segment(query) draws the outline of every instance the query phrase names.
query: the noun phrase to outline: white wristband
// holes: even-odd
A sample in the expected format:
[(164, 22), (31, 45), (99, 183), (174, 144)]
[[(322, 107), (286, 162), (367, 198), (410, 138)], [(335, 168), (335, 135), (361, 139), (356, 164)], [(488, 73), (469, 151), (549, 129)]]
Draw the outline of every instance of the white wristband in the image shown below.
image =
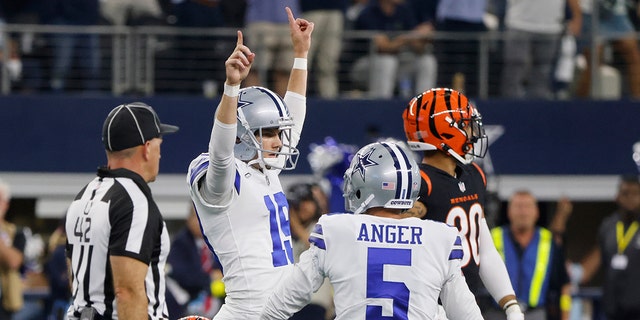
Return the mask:
[(307, 70), (307, 59), (305, 58), (295, 58), (294, 61), (293, 65), (293, 69), (306, 70)]
[(228, 96), (231, 97), (237, 97), (239, 93), (240, 85), (228, 85), (226, 82), (224, 85), (224, 89), (223, 93)]

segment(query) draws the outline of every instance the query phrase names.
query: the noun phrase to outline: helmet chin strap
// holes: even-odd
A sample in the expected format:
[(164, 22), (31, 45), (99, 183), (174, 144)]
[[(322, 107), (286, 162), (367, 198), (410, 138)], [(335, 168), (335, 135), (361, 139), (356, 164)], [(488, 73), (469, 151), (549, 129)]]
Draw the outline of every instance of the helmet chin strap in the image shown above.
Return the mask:
[(456, 153), (452, 148), (447, 145), (443, 143), (441, 145), (444, 150), (453, 157), (461, 163), (466, 165), (471, 163), (473, 161), (464, 158)]
[(372, 194), (362, 202), (362, 203), (354, 212), (354, 214), (358, 214), (362, 213), (365, 209), (366, 206), (373, 200), (375, 196)]
[(252, 166), (256, 164), (258, 164), (261, 169), (268, 169), (265, 167), (267, 167), (263, 160), (259, 158), (255, 158), (255, 159), (248, 161), (247, 164), (248, 166)]

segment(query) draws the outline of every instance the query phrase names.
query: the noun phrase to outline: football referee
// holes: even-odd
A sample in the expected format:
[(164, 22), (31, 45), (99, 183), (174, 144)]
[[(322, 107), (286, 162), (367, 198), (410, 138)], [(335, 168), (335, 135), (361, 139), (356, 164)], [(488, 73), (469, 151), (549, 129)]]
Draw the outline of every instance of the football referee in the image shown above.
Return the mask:
[(70, 206), (66, 214), (67, 250), (67, 262), (72, 273), (71, 282), (73, 297), (67, 313), (69, 319), (169, 319), (165, 301), (165, 265), (170, 246), (170, 240), (165, 223), (151, 193), (148, 183), (154, 181), (159, 172), (160, 146), (165, 134), (176, 132), (178, 127), (161, 123), (155, 111), (144, 103), (136, 102), (117, 106), (109, 113), (103, 125), (102, 140), (106, 150), (107, 166), (98, 169), (97, 176), (82, 189)]

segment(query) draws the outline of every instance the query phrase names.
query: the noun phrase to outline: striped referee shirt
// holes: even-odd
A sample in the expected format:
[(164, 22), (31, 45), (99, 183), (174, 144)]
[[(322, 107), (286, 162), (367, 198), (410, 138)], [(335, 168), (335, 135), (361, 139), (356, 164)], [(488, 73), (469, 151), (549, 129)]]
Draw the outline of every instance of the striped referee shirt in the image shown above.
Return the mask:
[(82, 189), (68, 209), (66, 217), (67, 249), (67, 258), (71, 261), (72, 275), (72, 302), (67, 313), (69, 319), (78, 319), (83, 308), (90, 306), (96, 309), (99, 315), (98, 319), (118, 319), (117, 309), (109, 256), (124, 256), (140, 260), (149, 266), (145, 281), (146, 293), (149, 301), (148, 310), (149, 320), (168, 319), (168, 313), (165, 301), (165, 266), (170, 247), (170, 240), (165, 223), (151, 193), (149, 186), (138, 174), (126, 169), (118, 169), (98, 168), (97, 177)]

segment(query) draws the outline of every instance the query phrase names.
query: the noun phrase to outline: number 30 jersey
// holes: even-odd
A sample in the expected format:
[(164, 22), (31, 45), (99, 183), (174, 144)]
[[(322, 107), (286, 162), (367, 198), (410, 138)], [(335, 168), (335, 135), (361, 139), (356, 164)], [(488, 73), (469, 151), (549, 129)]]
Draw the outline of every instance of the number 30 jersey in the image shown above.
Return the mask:
[[(204, 153), (193, 160), (189, 168), (188, 180), (191, 195), (206, 242), (219, 258), (223, 270), (226, 295), (225, 304), (216, 319), (237, 318), (240, 314), (244, 319), (257, 318), (267, 297), (282, 277), (293, 265), (293, 255), (289, 222), (288, 203), (279, 180), (277, 170), (266, 170), (262, 172), (235, 158), (229, 169), (235, 172), (234, 184), (225, 190), (225, 195), (204, 195), (201, 185), (204, 179), (210, 159), (208, 153)], [(211, 198), (217, 201), (206, 201)]]
[(480, 228), (487, 227), (484, 212), (486, 185), (486, 179), (482, 170), (474, 163), (464, 166), (458, 165), (456, 169), (457, 178), (452, 176), (444, 171), (421, 162), (420, 167), (422, 183), (418, 200), (426, 206), (426, 219), (442, 222), (457, 227), (462, 238), (462, 247), (464, 255), (460, 263), (471, 292), (476, 293), (481, 284), (479, 273), (480, 258), (479, 253), (479, 242)]
[(318, 289), (325, 277), (329, 278), (334, 288), (334, 300), (337, 319), (361, 320), (368, 319), (434, 319), (438, 309), (438, 299), (440, 297), (450, 319), (482, 319), (479, 308), (462, 275), (459, 262), (462, 255), (458, 233), (453, 227), (433, 221), (425, 221), (415, 218), (396, 219), (368, 215), (337, 214), (322, 216), (310, 236), (311, 248), (302, 254), (299, 263), (295, 265), (293, 271), (273, 293), (266, 304), (262, 319), (285, 319), (308, 302), (313, 291)]

